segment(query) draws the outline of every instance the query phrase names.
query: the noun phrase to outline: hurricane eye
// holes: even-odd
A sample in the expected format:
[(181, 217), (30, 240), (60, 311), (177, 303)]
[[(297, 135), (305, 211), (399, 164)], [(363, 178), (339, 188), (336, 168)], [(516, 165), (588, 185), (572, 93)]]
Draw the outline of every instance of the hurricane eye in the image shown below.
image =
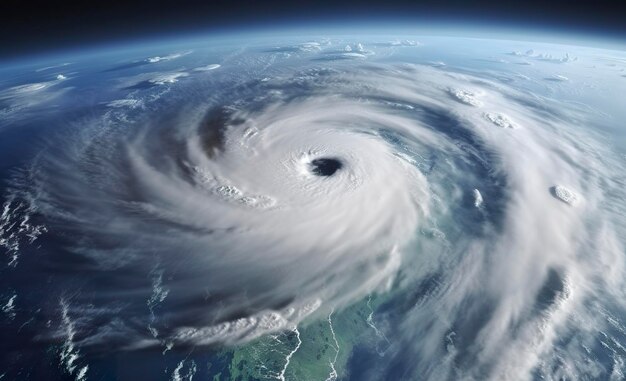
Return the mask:
[(344, 166), (341, 161), (335, 158), (319, 158), (311, 161), (310, 165), (312, 173), (318, 176), (328, 177), (333, 175)]

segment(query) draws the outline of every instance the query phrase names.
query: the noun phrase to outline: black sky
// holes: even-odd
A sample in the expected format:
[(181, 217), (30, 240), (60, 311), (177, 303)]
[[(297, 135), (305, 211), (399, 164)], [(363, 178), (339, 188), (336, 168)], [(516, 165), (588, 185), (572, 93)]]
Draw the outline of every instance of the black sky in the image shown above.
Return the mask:
[(285, 22), (293, 24), (321, 21), (341, 22), (368, 19), (401, 17), (405, 20), (413, 18), (417, 21), (453, 20), (487, 24), (497, 21), (505, 25), (555, 29), (564, 32), (583, 32), (626, 39), (626, 0), (597, 0), (593, 1), (559, 0), (494, 1), (480, 0), (389, 0), (385, 1), (325, 0), (300, 0), (294, 1), (258, 0), (254, 1), (198, 0), (108, 1), (86, 0), (80, 2), (51, 0), (47, 1), (3, 0), (0, 4), (0, 56), (8, 57), (79, 47), (84, 44), (117, 41), (147, 37), (154, 33), (169, 35), (179, 33), (244, 26), (275, 26)]

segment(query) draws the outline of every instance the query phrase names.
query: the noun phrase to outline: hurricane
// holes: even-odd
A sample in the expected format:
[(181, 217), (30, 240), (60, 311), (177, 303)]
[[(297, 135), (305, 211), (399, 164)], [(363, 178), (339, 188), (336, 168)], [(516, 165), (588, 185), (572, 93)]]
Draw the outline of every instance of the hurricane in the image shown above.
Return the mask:
[[(112, 353), (200, 353), (251, 347), (258, 379), (306, 379), (288, 372), (307, 340), (301, 331), (329, 323), (327, 343), (318, 359), (328, 379), (382, 380), (515, 379), (577, 379), (621, 372), (626, 333), (619, 317), (624, 307), (624, 245), (623, 160), (600, 131), (588, 128), (601, 113), (578, 102), (566, 102), (519, 86), (523, 74), (503, 75), (384, 55), (391, 49), (421, 49), (417, 42), (353, 44), (335, 51), (335, 41), (262, 48), (260, 59), (186, 66), (173, 71), (128, 76), (115, 85), (129, 94), (126, 98), (94, 102), (33, 142), (31, 158), (12, 168), (0, 224), (0, 243), (7, 254), (2, 285), (16, 292), (9, 309), (13, 311), (14, 302), (27, 297), (36, 312), (20, 336), (34, 347), (56, 346), (62, 370), (79, 380), (95, 370), (88, 360)], [(362, 359), (372, 364), (367, 372), (336, 370), (357, 357), (332, 321), (361, 321), (372, 349)], [(196, 52), (182, 50), (111, 68), (109, 73), (190, 59)], [(3, 98), (21, 100), (23, 91), (45, 91), (71, 79), (71, 74), (38, 87), (5, 89)], [(201, 362), (183, 363), (173, 371), (180, 377), (184, 365), (193, 377)], [(559, 87), (565, 78), (546, 82)]]

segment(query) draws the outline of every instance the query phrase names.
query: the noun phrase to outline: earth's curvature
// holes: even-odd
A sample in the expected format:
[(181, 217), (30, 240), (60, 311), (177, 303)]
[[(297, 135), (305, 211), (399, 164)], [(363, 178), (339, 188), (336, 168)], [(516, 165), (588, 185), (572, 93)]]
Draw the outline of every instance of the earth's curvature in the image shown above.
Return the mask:
[(607, 380), (624, 378), (626, 335), (624, 281), (625, 191), (626, 52), (615, 50), (534, 42), (424, 36), (310, 36), (299, 38), (194, 39), (175, 43), (129, 46), (37, 59), (0, 67), (0, 245), (1, 379), (18, 380), (201, 380)]

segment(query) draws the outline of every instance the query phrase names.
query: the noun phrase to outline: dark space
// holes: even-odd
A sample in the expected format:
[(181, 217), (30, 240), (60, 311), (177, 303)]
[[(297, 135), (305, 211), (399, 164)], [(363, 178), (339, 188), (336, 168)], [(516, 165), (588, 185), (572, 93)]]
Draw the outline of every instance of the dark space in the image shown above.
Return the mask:
[(238, 30), (244, 28), (255, 28), (289, 26), (295, 27), (320, 24), (345, 25), (351, 21), (372, 20), (376, 22), (387, 20), (394, 22), (400, 20), (412, 24), (445, 22), (546, 29), (566, 33), (573, 31), (622, 38), (626, 35), (626, 4), (622, 1), (601, 0), (590, 2), (558, 0), (554, 1), (522, 1), (518, 0), (494, 2), (485, 0), (471, 1), (449, 0), (342, 1), (318, 0), (282, 1), (277, 0), (259, 1), (247, 0), (229, 1), (225, 0), (149, 1), (94, 1), (74, 2), (54, 0), (49, 1), (7, 0), (0, 3), (0, 57), (14, 57), (26, 54), (38, 54), (68, 48), (81, 48), (86, 44), (109, 43), (161, 36), (174, 36), (184, 33)]

